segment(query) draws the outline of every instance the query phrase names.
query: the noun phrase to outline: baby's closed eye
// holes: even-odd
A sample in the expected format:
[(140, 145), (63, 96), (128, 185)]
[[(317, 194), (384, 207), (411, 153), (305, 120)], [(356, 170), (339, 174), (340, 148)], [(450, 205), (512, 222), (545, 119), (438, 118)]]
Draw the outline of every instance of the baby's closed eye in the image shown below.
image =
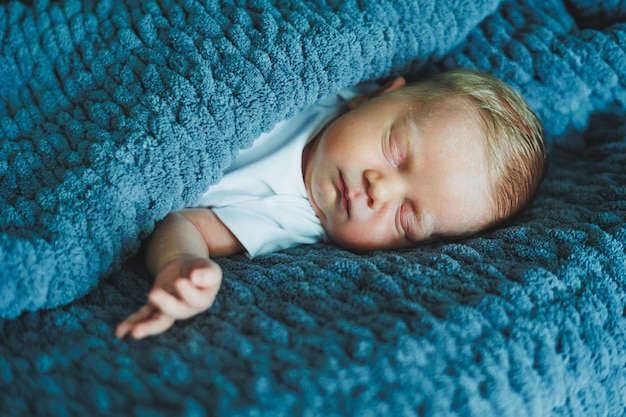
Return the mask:
[(406, 148), (402, 142), (401, 138), (393, 128), (390, 132), (385, 142), (383, 148), (383, 152), (391, 165), (396, 169), (402, 167), (406, 159)]
[(414, 242), (418, 240), (416, 236), (418, 228), (417, 221), (417, 216), (415, 211), (415, 207), (409, 202), (405, 200), (401, 203), (399, 207), (397, 216), (401, 231), (406, 239)]

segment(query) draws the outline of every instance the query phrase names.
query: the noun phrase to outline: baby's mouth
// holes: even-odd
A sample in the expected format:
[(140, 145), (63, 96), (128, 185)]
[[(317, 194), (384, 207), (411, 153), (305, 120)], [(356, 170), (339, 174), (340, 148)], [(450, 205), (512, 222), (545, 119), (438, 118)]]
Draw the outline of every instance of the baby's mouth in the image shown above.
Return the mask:
[(340, 170), (339, 175), (339, 188), (341, 193), (342, 199), (342, 205), (349, 219), (350, 215), (350, 210), (351, 202), (349, 198), (349, 189), (348, 189), (343, 176), (342, 172)]

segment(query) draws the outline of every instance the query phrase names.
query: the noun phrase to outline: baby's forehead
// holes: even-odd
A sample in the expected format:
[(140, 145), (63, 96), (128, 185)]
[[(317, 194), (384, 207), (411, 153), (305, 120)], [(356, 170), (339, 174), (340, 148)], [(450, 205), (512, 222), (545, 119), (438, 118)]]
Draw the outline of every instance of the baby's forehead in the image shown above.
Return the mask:
[(430, 92), (427, 90), (421, 94), (412, 94), (412, 98), (416, 106), (432, 110), (441, 109), (453, 111), (458, 111), (465, 113), (478, 115), (481, 110), (477, 103), (472, 98), (459, 94), (448, 91), (440, 92), (442, 91)]
[(473, 99), (459, 94), (448, 93), (444, 94), (430, 95), (426, 94), (420, 95), (414, 94), (410, 96), (409, 110), (406, 115), (409, 123), (413, 123), (418, 125), (422, 122), (431, 120), (435, 118), (443, 118), (450, 124), (466, 126), (481, 133), (483, 137), (487, 132), (487, 123), (486, 112)]
[[(441, 158), (442, 163), (446, 162), (450, 169), (450, 182), (465, 183), (471, 176), (475, 181), (480, 177), (486, 178), (487, 182), (480, 187), (472, 187), (490, 206), (493, 199), (492, 174), (489, 151), (488, 132), (484, 112), (471, 98), (458, 94), (448, 93), (432, 97), (427, 96), (417, 97), (414, 107), (408, 116), (410, 124), (414, 124), (414, 131), (417, 138), (417, 147), (411, 152), (424, 152), (425, 148), (421, 146), (424, 142), (420, 142), (419, 134), (433, 135), (425, 139), (434, 145), (428, 149), (428, 157), (436, 159)], [(439, 135), (448, 129), (448, 134)]]

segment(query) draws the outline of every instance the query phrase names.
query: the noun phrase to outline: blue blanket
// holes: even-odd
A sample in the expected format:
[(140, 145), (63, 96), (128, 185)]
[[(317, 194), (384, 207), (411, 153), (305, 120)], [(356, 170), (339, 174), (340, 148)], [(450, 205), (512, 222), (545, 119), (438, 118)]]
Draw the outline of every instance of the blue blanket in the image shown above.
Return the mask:
[[(622, 416), (626, 407), (626, 26), (626, 5), (618, 1), (473, 1), (399, 0), (233, 1), (166, 0), (52, 1), (0, 4), (0, 318), (0, 415), (276, 416), (313, 415), (472, 416)], [(165, 335), (139, 342), (116, 340), (111, 333), (117, 322), (141, 305), (152, 282), (138, 253), (140, 242), (168, 212), (194, 204), (203, 190), (217, 181), (235, 154), (278, 121), (349, 85), (402, 73), (414, 78), (455, 67), (474, 67), (490, 71), (521, 91), (544, 121), (551, 145), (551, 165), (536, 201), (522, 216), (504, 227), (461, 241), (435, 244), (402, 251), (353, 253), (326, 244), (300, 247), (252, 260), (239, 256), (219, 260), (226, 278), (212, 310), (178, 325)]]

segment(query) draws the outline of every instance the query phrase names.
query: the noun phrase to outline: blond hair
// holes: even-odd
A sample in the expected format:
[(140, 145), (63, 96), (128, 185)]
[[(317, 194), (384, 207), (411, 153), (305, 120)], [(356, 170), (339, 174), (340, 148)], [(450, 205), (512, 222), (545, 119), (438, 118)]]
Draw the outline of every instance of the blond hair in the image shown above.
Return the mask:
[(520, 94), (502, 81), (484, 72), (466, 69), (458, 69), (439, 74), (408, 86), (402, 94), (408, 94), (423, 100), (436, 100), (452, 96), (466, 99), (472, 108), (478, 110), (480, 120), (485, 129), (485, 147), (489, 170), (493, 202), (495, 207), (494, 223), (499, 223), (512, 217), (524, 209), (536, 194), (547, 164), (547, 153), (542, 123)]

